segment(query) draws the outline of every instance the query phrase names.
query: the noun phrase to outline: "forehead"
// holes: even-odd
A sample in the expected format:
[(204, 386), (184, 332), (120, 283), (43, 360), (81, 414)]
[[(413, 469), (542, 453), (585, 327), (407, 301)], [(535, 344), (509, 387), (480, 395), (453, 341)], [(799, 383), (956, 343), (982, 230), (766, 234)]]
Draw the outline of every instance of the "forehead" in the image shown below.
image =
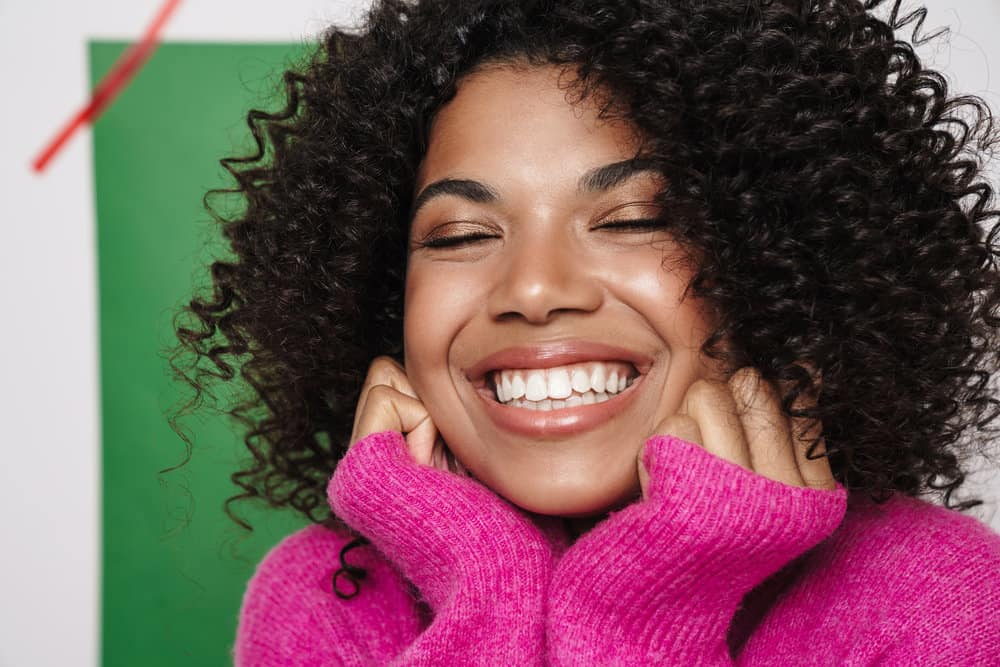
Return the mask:
[(604, 98), (597, 94), (581, 101), (576, 99), (576, 91), (569, 88), (574, 76), (571, 70), (554, 66), (529, 67), (525, 66), (495, 65), (473, 72), (460, 80), (455, 97), (439, 110), (431, 126), (427, 151), (418, 170), (416, 188), (440, 176), (463, 172), (501, 171), (515, 166), (522, 173), (532, 172), (538, 177), (550, 177), (554, 171), (582, 173), (596, 165), (634, 157), (640, 144), (638, 134), (630, 124), (620, 120), (598, 118), (599, 105)]

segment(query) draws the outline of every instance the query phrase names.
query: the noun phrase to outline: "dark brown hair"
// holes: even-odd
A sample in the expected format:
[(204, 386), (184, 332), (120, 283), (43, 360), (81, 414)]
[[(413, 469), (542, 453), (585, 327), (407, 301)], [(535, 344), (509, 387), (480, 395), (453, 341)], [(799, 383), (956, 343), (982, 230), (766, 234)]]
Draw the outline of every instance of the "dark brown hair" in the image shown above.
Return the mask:
[(377, 1), (359, 29), (329, 28), (309, 62), (284, 74), (287, 97), (281, 111), (248, 113), (256, 153), (221, 160), (244, 207), (232, 218), (215, 214), (232, 254), (211, 264), (212, 286), (178, 314), (173, 366), (195, 392), (182, 414), (198, 408), (213, 382), (242, 383), (250, 392), (226, 410), (246, 429), (247, 466), (233, 474), (237, 500), (254, 499), (293, 508), (314, 522), (337, 525), (324, 497), (328, 479), (347, 447), (357, 400), (369, 363), (380, 353), (402, 360), (402, 312), (410, 198), (432, 117), (454, 95), (459, 78), (488, 62), (568, 65), (579, 75), (573, 85), (581, 100), (599, 90), (612, 93), (603, 113), (625, 118), (650, 138), (644, 149), (671, 183), (663, 199), (677, 212), (676, 232), (702, 259), (689, 289), (713, 308), (720, 324), (702, 351), (735, 367), (754, 366), (767, 381), (791, 381), (783, 396), (785, 410), (817, 381), (802, 363), (822, 371), (817, 407), (795, 415), (821, 418), (833, 476), (850, 490), (883, 501), (896, 492), (913, 496), (942, 491), (947, 506), (965, 510), (980, 501), (955, 502), (953, 494), (965, 480), (965, 457), (992, 432), (999, 405), (987, 384), (996, 367), (998, 314), (997, 215), (979, 157), (997, 140), (989, 108), (975, 96), (951, 97), (942, 74), (923, 67), (909, 44), (894, 37), (894, 30), (924, 18), (923, 9), (900, 18), (895, 1), (888, 23), (871, 15), (880, 0), (584, 0)]

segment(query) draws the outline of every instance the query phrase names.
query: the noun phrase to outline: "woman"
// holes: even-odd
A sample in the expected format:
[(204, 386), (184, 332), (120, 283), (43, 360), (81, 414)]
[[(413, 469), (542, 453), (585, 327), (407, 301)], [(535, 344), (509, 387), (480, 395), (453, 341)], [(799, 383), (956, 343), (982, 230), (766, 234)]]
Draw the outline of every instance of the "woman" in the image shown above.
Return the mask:
[(247, 421), (254, 465), (233, 476), (248, 496), (292, 506), (319, 523), (285, 539), (260, 565), (244, 600), (234, 657), (246, 664), (986, 664), (1000, 647), (1000, 539), (974, 519), (916, 498), (937, 488), (951, 504), (965, 477), (959, 438), (969, 426), (988, 427), (999, 296), (988, 185), (975, 181), (977, 166), (957, 159), (973, 132), (958, 141), (943, 129), (959, 102), (988, 115), (976, 98), (949, 99), (940, 75), (922, 68), (910, 49), (858, 2), (383, 2), (355, 33), (331, 28), (313, 62), (287, 75), (289, 104), (282, 114), (250, 113), (259, 154), (227, 161), (249, 206), (224, 226), (236, 259), (214, 264), (215, 293), (190, 305), (200, 327), (179, 327), (180, 339), (229, 379), (238, 358), (256, 396), (233, 412)]

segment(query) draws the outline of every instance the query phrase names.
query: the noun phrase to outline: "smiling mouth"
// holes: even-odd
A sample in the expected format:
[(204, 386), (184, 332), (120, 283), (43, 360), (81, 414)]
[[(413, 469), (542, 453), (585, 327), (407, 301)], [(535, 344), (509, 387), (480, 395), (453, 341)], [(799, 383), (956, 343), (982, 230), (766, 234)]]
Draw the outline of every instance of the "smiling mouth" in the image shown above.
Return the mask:
[(462, 370), (478, 397), (485, 416), (499, 429), (536, 441), (573, 436), (614, 422), (636, 402), (655, 361), (652, 357), (629, 347), (582, 339), (566, 339), (504, 348), (487, 356)]
[[(645, 375), (639, 374), (634, 377), (626, 376), (625, 387), (615, 393), (587, 391), (580, 395), (580, 403), (567, 403), (573, 396), (563, 399), (544, 398), (539, 401), (530, 401), (523, 397), (502, 402), (498, 399), (495, 382), (489, 381), (477, 387), (476, 392), (480, 397), (486, 415), (501, 429), (533, 440), (542, 439), (568, 437), (602, 427), (630, 408), (637, 399), (638, 392), (645, 386)], [(598, 394), (604, 394), (607, 398), (597, 399)], [(502, 375), (500, 391), (504, 392)], [(589, 398), (583, 398), (589, 393), (593, 397), (593, 401)]]
[(602, 403), (611, 400), (631, 387), (639, 373), (631, 363), (602, 361), (579, 363), (545, 369), (509, 370), (496, 370), (489, 373), (487, 387), (491, 391), (493, 400), (507, 407), (541, 411), (550, 411)]

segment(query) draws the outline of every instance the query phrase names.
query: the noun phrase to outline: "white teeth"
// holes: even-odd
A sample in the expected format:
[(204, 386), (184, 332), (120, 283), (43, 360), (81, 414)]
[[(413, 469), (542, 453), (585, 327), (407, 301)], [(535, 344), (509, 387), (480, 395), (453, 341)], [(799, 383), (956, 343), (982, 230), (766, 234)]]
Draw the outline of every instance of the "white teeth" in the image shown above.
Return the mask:
[(592, 371), (590, 379), (591, 387), (595, 392), (603, 392), (605, 389), (605, 371), (603, 366), (599, 365), (595, 365)]
[(534, 401), (527, 399), (514, 399), (509, 402), (509, 405), (514, 407), (535, 410), (548, 411), (576, 407), (580, 405), (588, 405), (603, 402), (611, 398), (605, 393), (596, 394), (592, 391), (588, 391), (579, 396), (575, 394), (564, 400), (554, 400), (547, 398), (540, 401)]
[[(519, 399), (525, 396), (526, 388), (523, 378), (519, 374), (515, 374), (511, 380), (510, 384), (511, 388), (511, 398)], [(502, 375), (507, 376), (506, 372)]]
[(585, 362), (556, 368), (528, 370), (498, 370), (493, 373), (491, 383), (498, 401), (514, 407), (528, 407), (524, 402), (534, 403), (533, 408), (546, 399), (561, 402), (575, 399), (572, 404), (562, 403), (566, 407), (597, 402), (597, 395), (604, 393), (609, 399), (632, 384), (635, 368), (624, 362)]
[(547, 397), (547, 386), (543, 374), (535, 372), (529, 374), (527, 379), (525, 396), (528, 400), (535, 401), (540, 401)]
[(568, 397), (572, 394), (572, 389), (569, 374), (565, 369), (554, 369), (548, 372), (548, 396), (554, 399), (564, 399)]

